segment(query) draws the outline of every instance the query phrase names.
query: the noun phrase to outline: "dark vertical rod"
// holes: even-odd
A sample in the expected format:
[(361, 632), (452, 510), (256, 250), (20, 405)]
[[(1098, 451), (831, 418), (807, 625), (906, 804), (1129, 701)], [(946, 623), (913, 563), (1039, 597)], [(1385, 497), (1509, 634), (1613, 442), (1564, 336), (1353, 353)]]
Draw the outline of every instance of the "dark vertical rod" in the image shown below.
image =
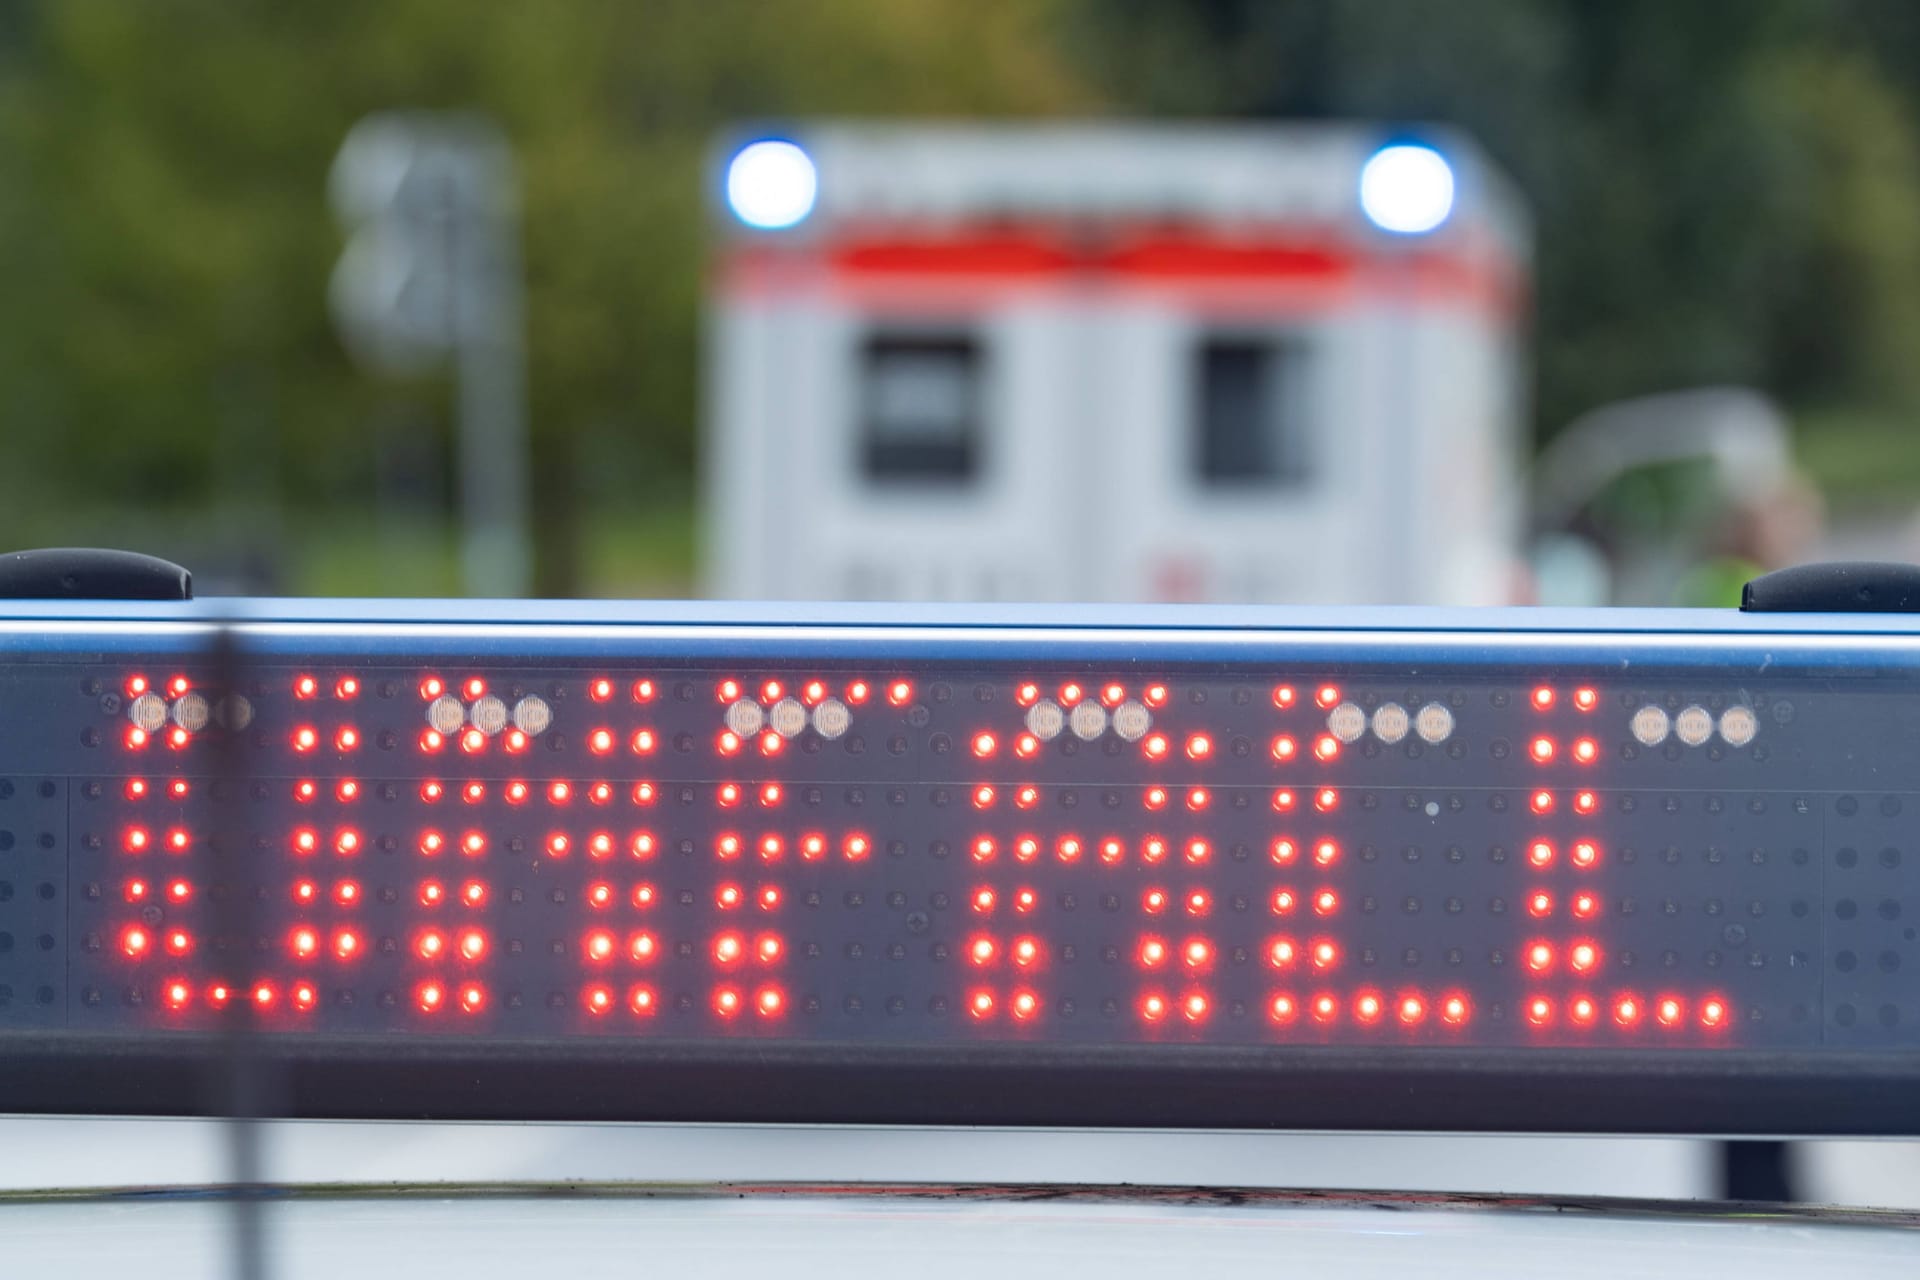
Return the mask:
[[(253, 1036), (254, 1012), (245, 966), (251, 962), (255, 934), (247, 823), (251, 771), (246, 747), (251, 729), (231, 725), (216, 737), (218, 751), (213, 786), (213, 829), (209, 834), (216, 927), (216, 955), (221, 946), (240, 968), (228, 978), (237, 988), (224, 1013), (219, 1057), (212, 1062), (209, 1081), (216, 1114), (225, 1115), (233, 1238), (232, 1270), (234, 1280), (266, 1280), (263, 1202), (265, 1191), (258, 1118), (264, 1113), (266, 1083)], [(238, 638), (230, 625), (220, 625), (213, 640), (213, 685), (222, 699), (248, 696), (251, 692)]]

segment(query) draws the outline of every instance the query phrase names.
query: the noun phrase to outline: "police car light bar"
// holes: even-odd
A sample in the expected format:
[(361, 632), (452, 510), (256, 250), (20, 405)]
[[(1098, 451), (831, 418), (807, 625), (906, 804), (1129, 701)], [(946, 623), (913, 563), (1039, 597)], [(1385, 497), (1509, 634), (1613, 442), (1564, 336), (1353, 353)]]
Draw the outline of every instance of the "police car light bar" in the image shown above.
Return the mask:
[(1801, 1133), (1920, 1133), (1920, 635), (1900, 616), (1405, 611), (1061, 610), (212, 601), (206, 603), (0, 603), (0, 1092), (8, 1110), (184, 1112), (207, 1106), (206, 1075), (239, 1036), (277, 1081), (272, 1108), (294, 1115)]

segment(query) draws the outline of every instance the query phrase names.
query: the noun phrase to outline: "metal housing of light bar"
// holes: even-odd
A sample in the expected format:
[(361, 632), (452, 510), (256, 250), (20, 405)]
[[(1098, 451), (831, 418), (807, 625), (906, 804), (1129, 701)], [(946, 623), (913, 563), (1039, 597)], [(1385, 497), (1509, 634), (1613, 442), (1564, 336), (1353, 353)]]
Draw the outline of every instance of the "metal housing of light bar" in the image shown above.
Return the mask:
[(1920, 636), (1899, 616), (1349, 610), (1057, 610), (206, 601), (176, 604), (10, 603), (0, 617), (0, 1088), (11, 1110), (195, 1112), (235, 1047), (264, 1072), (267, 1111), (298, 1115), (1702, 1132), (1920, 1133), (1920, 845), (1912, 837), (1920, 759)]

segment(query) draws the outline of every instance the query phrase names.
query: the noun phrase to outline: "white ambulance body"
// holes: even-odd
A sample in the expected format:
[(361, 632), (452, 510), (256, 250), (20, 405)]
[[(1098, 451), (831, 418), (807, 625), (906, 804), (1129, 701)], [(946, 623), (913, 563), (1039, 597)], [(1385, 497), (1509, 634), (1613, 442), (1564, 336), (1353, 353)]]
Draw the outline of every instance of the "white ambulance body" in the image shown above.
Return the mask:
[(1148, 128), (1094, 124), (1059, 126), (820, 125), (776, 138), (735, 139), (716, 156), (715, 180), (725, 232), (709, 296), (704, 588), (726, 597), (933, 600), (1495, 603), (1510, 599), (1518, 576), (1519, 329), (1528, 274), (1525, 213), (1501, 176), (1465, 138), (1433, 133), (1415, 144), (1363, 126)]

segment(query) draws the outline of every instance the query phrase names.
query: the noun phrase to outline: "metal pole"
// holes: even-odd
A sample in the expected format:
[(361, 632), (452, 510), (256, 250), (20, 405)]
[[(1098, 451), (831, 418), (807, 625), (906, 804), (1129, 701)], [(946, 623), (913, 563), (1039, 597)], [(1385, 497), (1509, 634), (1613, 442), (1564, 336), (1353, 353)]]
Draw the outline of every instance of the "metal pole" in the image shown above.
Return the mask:
[(512, 165), (504, 144), (495, 152), (479, 190), (457, 204), (452, 229), (458, 459), (462, 521), (461, 567), (464, 590), (473, 596), (516, 597), (529, 594), (532, 578), (529, 488), (531, 459), (528, 432), (523, 307)]

